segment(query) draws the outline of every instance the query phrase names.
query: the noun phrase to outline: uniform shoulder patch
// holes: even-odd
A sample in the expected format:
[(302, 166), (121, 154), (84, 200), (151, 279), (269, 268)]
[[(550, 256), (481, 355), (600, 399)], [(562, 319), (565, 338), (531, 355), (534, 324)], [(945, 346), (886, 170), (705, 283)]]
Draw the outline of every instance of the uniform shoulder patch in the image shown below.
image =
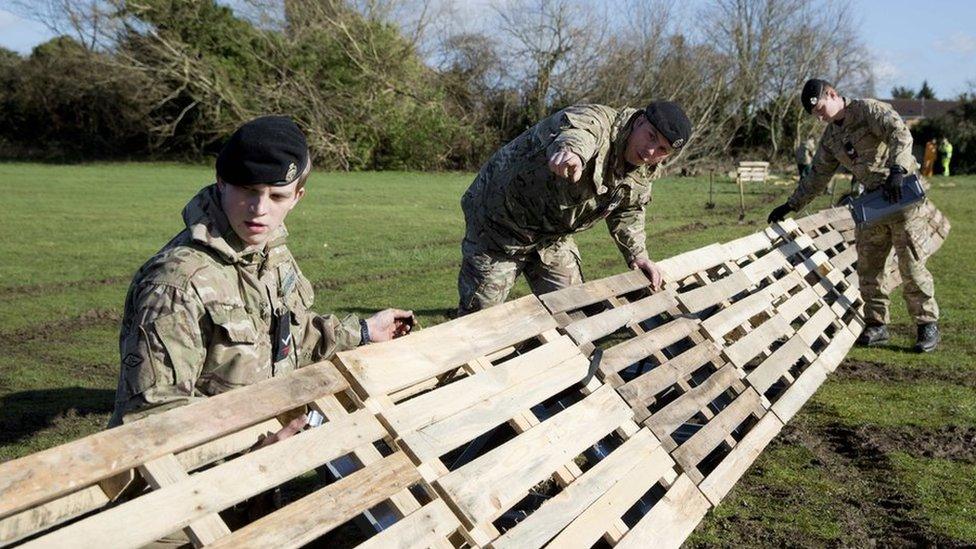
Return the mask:
[(179, 245), (165, 249), (152, 258), (141, 270), (141, 282), (174, 287), (180, 289), (186, 289), (195, 275), (200, 271), (215, 265), (215, 260), (209, 254), (189, 246)]

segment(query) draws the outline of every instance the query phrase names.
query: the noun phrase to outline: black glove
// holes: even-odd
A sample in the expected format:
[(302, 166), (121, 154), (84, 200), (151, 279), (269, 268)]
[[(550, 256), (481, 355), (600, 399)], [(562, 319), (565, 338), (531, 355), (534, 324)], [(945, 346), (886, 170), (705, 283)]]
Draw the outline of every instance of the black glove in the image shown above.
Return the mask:
[(767, 221), (770, 224), (777, 222), (782, 221), (788, 213), (794, 211), (792, 207), (787, 203), (777, 206), (768, 216)]
[(902, 183), (907, 172), (903, 167), (895, 165), (890, 168), (890, 172), (883, 186), (883, 196), (891, 203), (896, 203), (901, 200), (902, 194)]

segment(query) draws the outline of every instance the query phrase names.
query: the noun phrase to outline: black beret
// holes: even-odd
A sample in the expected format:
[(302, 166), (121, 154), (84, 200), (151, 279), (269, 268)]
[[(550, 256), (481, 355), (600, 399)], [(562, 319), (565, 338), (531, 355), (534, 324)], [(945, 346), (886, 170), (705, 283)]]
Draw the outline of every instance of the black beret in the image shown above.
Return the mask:
[(218, 156), (216, 163), (216, 171), (219, 178), (229, 184), (240, 186), (263, 184), (275, 186), (283, 186), (291, 184), (305, 171), (309, 161), (308, 149), (305, 136), (294, 122), (287, 116), (263, 116), (247, 122), (237, 129), (224, 146)]
[(811, 113), (814, 108), (828, 87), (834, 87), (828, 82), (821, 79), (810, 79), (805, 84), (801, 93), (801, 102), (807, 113)]
[(680, 106), (673, 102), (665, 101), (653, 101), (645, 108), (644, 114), (647, 119), (668, 141), (672, 148), (679, 149), (688, 141), (692, 133), (692, 124)]

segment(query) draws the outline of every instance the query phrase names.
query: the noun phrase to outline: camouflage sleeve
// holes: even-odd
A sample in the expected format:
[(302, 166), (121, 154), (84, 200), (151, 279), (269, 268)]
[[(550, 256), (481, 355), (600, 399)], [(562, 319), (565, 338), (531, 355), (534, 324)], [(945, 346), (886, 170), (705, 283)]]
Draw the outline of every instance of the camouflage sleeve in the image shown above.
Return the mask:
[(293, 311), (300, 329), (299, 367), (323, 360), (329, 359), (337, 352), (354, 348), (360, 344), (361, 340), (359, 318), (355, 315), (348, 315), (340, 320), (336, 315), (319, 315), (311, 309), (314, 303), (314, 292), (310, 283), (303, 275), (299, 275), (298, 290), (305, 308)]
[(601, 140), (610, 130), (612, 121), (607, 118), (604, 112), (595, 107), (589, 106), (576, 106), (565, 109), (555, 116), (560, 116), (558, 133), (547, 149), (547, 158), (562, 150), (568, 150), (578, 155), (585, 163), (597, 154)]
[(632, 190), (628, 201), (607, 216), (606, 221), (610, 234), (624, 258), (628, 266), (637, 258), (649, 258), (646, 244), (645, 221), (645, 211), (646, 205), (650, 200), (650, 188), (643, 192)]
[(874, 134), (882, 138), (888, 144), (888, 167), (896, 165), (903, 167), (911, 173), (915, 167), (915, 160), (912, 153), (913, 139), (907, 126), (891, 105), (880, 102), (871, 102), (867, 104), (868, 114), (867, 118), (869, 127)]
[(788, 203), (794, 211), (800, 211), (818, 196), (823, 193), (838, 167), (838, 162), (822, 141), (813, 159), (811, 172), (799, 182), (797, 189), (788, 199)]
[(135, 289), (131, 319), (128, 326), (123, 326), (120, 336), (120, 349), (121, 367), (115, 409), (110, 425), (115, 425), (190, 403), (205, 396), (195, 392), (195, 386), (203, 368), (207, 346), (201, 324), (205, 311), (202, 302), (192, 289), (186, 290), (167, 285), (146, 284)]

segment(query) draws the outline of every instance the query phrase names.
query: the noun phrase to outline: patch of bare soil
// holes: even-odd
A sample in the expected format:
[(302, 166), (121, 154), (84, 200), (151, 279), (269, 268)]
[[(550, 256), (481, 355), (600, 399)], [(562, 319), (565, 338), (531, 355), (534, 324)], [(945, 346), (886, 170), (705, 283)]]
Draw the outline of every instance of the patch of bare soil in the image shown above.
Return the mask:
[[(889, 457), (892, 452), (898, 451), (921, 457), (940, 458), (971, 462), (976, 461), (976, 428), (947, 426), (936, 429), (907, 428), (849, 427), (833, 423), (819, 427), (801, 422), (785, 426), (778, 443), (800, 445), (810, 450), (816, 457), (815, 465), (823, 469), (825, 475), (835, 477), (841, 483), (858, 485), (857, 496), (848, 496), (839, 504), (843, 509), (840, 514), (848, 540), (858, 546), (903, 547), (962, 547), (966, 545), (934, 533), (929, 525), (919, 518), (911, 495), (904, 493), (892, 479), (895, 474)], [(852, 470), (857, 472), (856, 478), (847, 478)]]
[(0, 333), (0, 351), (38, 343), (51, 342), (62, 339), (67, 335), (94, 326), (112, 324), (117, 325), (121, 320), (121, 313), (115, 309), (91, 309), (78, 316), (31, 326), (11, 332)]
[(970, 372), (951, 372), (944, 370), (917, 368), (900, 368), (877, 362), (846, 359), (836, 371), (836, 379), (864, 381), (897, 382), (932, 381), (938, 381), (956, 385), (976, 387), (976, 380)]
[(111, 277), (102, 279), (58, 282), (39, 284), (16, 286), (0, 289), (0, 301), (5, 301), (24, 296), (33, 296), (59, 292), (70, 289), (81, 288), (89, 288), (93, 286), (108, 286), (128, 282), (128, 277)]

